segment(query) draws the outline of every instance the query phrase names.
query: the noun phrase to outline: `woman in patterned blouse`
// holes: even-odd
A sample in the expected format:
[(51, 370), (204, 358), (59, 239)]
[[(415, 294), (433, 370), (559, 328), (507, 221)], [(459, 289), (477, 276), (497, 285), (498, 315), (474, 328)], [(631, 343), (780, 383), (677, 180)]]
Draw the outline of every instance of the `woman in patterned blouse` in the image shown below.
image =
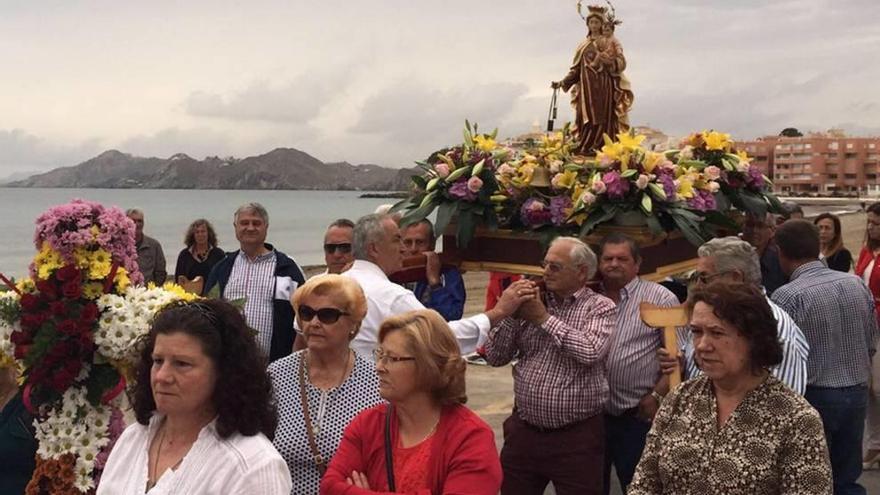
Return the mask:
[(665, 494), (832, 494), (832, 477), (821, 418), (807, 401), (770, 375), (768, 369), (782, 361), (782, 348), (776, 336), (776, 323), (765, 297), (755, 288), (744, 284), (719, 281), (696, 289), (687, 302), (697, 363), (705, 374), (685, 383), (664, 399), (647, 439), (647, 443), (628, 495)]
[(275, 433), (274, 445), (288, 464), (293, 482), (292, 494), (314, 495), (318, 492), (321, 476), (337, 449), (346, 426), (361, 411), (381, 402), (377, 376), (370, 360), (360, 357), (348, 347), (357, 332), (368, 308), (362, 289), (353, 279), (338, 275), (321, 275), (310, 279), (294, 293), (292, 300), (298, 323), (306, 342), (307, 348), (272, 363), (269, 368), (278, 409), (278, 426)]

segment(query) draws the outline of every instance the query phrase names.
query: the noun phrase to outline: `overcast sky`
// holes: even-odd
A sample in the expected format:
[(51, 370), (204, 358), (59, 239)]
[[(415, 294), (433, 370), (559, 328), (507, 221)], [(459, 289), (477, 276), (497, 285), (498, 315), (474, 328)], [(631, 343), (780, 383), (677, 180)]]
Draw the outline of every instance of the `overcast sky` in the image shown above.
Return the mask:
[[(458, 141), (465, 117), (507, 135), (518, 134), (545, 120), (551, 92), (549, 82), (565, 75), (575, 48), (586, 32), (572, 0), (440, 1), (405, 0), (153, 1), (145, 2), (45, 0), (0, 0), (0, 175), (72, 165), (111, 148), (138, 155), (166, 157), (181, 151), (200, 159), (207, 155), (249, 156), (280, 147), (295, 147), (324, 160), (406, 167), (438, 147)], [(616, 30), (628, 61), (627, 73), (636, 95), (631, 121), (677, 136), (706, 127), (725, 130), (742, 139), (777, 133), (786, 126), (815, 131), (840, 126), (857, 135), (880, 135), (880, 0), (618, 0), (615, 9), (624, 23)], [(560, 97), (560, 117), (571, 116), (567, 95)]]

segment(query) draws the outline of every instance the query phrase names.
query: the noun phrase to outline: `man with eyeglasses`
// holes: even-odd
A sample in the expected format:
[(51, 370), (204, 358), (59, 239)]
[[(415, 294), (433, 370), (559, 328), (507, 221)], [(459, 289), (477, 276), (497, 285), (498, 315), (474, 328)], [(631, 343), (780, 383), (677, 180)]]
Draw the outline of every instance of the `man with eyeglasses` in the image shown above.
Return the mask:
[[(689, 282), (690, 286), (706, 285), (716, 280), (727, 280), (750, 284), (760, 289), (762, 285), (761, 273), (757, 251), (752, 245), (736, 237), (731, 236), (711, 240), (698, 248), (698, 257), (697, 267)], [(772, 374), (796, 392), (803, 395), (807, 385), (807, 362), (811, 348), (802, 330), (787, 312), (775, 303), (767, 295), (767, 301), (776, 319), (778, 336), (783, 348), (783, 359), (781, 363), (770, 370)], [(701, 374), (694, 357), (694, 349), (690, 332), (680, 332), (679, 345), (682, 349), (685, 379), (691, 379)], [(675, 360), (670, 358), (663, 348), (658, 351), (664, 371), (671, 371), (675, 364)]]
[(325, 263), (327, 267), (325, 274), (340, 274), (353, 262), (352, 247), (352, 241), (354, 224), (351, 220), (342, 218), (336, 220), (329, 225), (325, 234), (323, 247), (325, 256)]
[(606, 430), (604, 483), (606, 495), (610, 492), (609, 484), (611, 469), (613, 465), (624, 493), (632, 480), (646, 442), (646, 438), (661, 401), (668, 391), (668, 375), (661, 374), (656, 351), (662, 347), (662, 334), (657, 329), (647, 326), (640, 318), (640, 304), (644, 302), (660, 306), (677, 306), (679, 302), (675, 295), (660, 284), (644, 280), (638, 276), (641, 260), (640, 250), (635, 240), (621, 233), (612, 233), (601, 240), (599, 247), (599, 269), (601, 280), (600, 292), (617, 304), (616, 328), (612, 336), (606, 365), (610, 396), (605, 408), (605, 426)]
[[(378, 329), (386, 318), (408, 311), (425, 308), (410, 290), (389, 280), (388, 276), (402, 269), (403, 250), (401, 234), (397, 222), (393, 216), (388, 214), (371, 214), (358, 219), (353, 230), (353, 253), (354, 261), (351, 268), (342, 274), (358, 282), (365, 293), (368, 309), (360, 330), (351, 343), (351, 348), (365, 357), (370, 357), (378, 342)], [(517, 294), (510, 290), (504, 292), (495, 309), (448, 323), (458, 341), (462, 354), (470, 354), (484, 341), (491, 325), (514, 313), (523, 301), (532, 297), (530, 293)]]
[(756, 248), (759, 258), (762, 280), (762, 284), (768, 295), (772, 295), (776, 289), (788, 282), (788, 277), (783, 271), (780, 264), (778, 250), (773, 239), (776, 228), (776, 216), (770, 213), (763, 215), (747, 214), (743, 226), (742, 239)]
[(597, 265), (596, 256), (585, 243), (575, 237), (559, 237), (553, 241), (543, 260), (545, 291), (531, 280), (520, 280), (512, 283), (505, 293), (532, 294), (536, 296), (522, 303), (518, 311), (491, 330), (485, 346), (486, 360), (491, 366), (504, 366), (518, 356), (518, 364), (513, 368), (514, 386), (514, 407), (511, 415), (504, 423), (504, 445), (500, 456), (504, 475), (501, 494), (540, 495), (551, 481), (557, 494), (603, 494), (604, 444), (605, 440), (603, 411), (609, 395), (605, 364), (618, 311), (611, 300), (591, 290), (587, 285), (595, 273)]
[(448, 321), (461, 319), (466, 301), (466, 294), (464, 282), (458, 269), (453, 266), (442, 266), (438, 254), (434, 252), (436, 241), (433, 225), (430, 220), (424, 219), (418, 222), (405, 226), (402, 230), (402, 240), (405, 256), (410, 257), (422, 254), (426, 256), (426, 280), (404, 285), (411, 290), (425, 307), (435, 310)]

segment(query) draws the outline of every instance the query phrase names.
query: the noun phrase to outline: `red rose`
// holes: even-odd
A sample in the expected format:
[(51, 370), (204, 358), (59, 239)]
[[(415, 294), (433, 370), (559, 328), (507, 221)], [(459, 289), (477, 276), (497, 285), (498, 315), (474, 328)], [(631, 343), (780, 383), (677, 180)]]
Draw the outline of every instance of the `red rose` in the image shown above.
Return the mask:
[(79, 317), (80, 321), (91, 324), (98, 320), (99, 313), (98, 306), (94, 303), (90, 302), (83, 307)]
[(36, 331), (48, 317), (42, 313), (37, 313), (35, 314), (28, 314), (22, 315), (20, 321), (21, 325), (24, 330)]
[(29, 312), (35, 311), (39, 307), (40, 299), (36, 296), (32, 294), (26, 293), (21, 296), (20, 303), (21, 306), (24, 311)]
[(10, 340), (14, 345), (18, 345), (27, 344), (31, 343), (31, 337), (24, 332), (20, 331), (16, 331), (11, 333)]
[(52, 314), (56, 316), (64, 316), (67, 312), (67, 308), (65, 304), (61, 301), (54, 301), (49, 304), (49, 308)]
[(75, 378), (74, 375), (65, 370), (58, 371), (52, 378), (50, 386), (57, 392), (62, 393), (70, 386)]
[(95, 347), (91, 332), (84, 332), (79, 335), (78, 343), (83, 353), (90, 353), (94, 351)]
[(16, 345), (14, 351), (14, 355), (15, 359), (21, 360), (25, 358), (30, 349), (31, 345)]
[(37, 281), (35, 285), (37, 289), (46, 299), (50, 300), (54, 300), (58, 298), (58, 289), (55, 282), (51, 281)]
[(66, 298), (73, 299), (77, 299), (81, 297), (82, 293), (82, 287), (79, 281), (75, 280), (67, 282), (62, 286), (62, 293)]
[(78, 334), (79, 332), (77, 321), (68, 319), (61, 322), (57, 325), (57, 329), (62, 333), (67, 335), (74, 336)]
[(56, 276), (59, 281), (63, 282), (74, 281), (81, 281), (81, 273), (79, 269), (73, 264), (69, 264), (60, 269), (56, 272)]
[(80, 371), (82, 366), (82, 362), (78, 360), (71, 360), (66, 363), (64, 367), (67, 372), (71, 373), (74, 377), (78, 375)]

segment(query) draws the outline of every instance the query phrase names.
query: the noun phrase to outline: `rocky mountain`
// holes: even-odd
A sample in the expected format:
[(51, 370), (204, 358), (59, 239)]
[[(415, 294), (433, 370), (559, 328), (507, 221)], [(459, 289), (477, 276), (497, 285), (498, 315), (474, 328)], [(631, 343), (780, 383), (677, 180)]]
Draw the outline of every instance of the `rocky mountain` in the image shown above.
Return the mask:
[(21, 180), (11, 182), (6, 186), (13, 187), (192, 189), (278, 189), (392, 191), (408, 189), (411, 175), (416, 174), (416, 169), (394, 169), (371, 164), (353, 165), (346, 162), (325, 163), (301, 151), (290, 148), (278, 148), (268, 153), (243, 159), (211, 157), (199, 161), (181, 152), (166, 159), (139, 157), (113, 150), (108, 151), (75, 166), (59, 168)]

